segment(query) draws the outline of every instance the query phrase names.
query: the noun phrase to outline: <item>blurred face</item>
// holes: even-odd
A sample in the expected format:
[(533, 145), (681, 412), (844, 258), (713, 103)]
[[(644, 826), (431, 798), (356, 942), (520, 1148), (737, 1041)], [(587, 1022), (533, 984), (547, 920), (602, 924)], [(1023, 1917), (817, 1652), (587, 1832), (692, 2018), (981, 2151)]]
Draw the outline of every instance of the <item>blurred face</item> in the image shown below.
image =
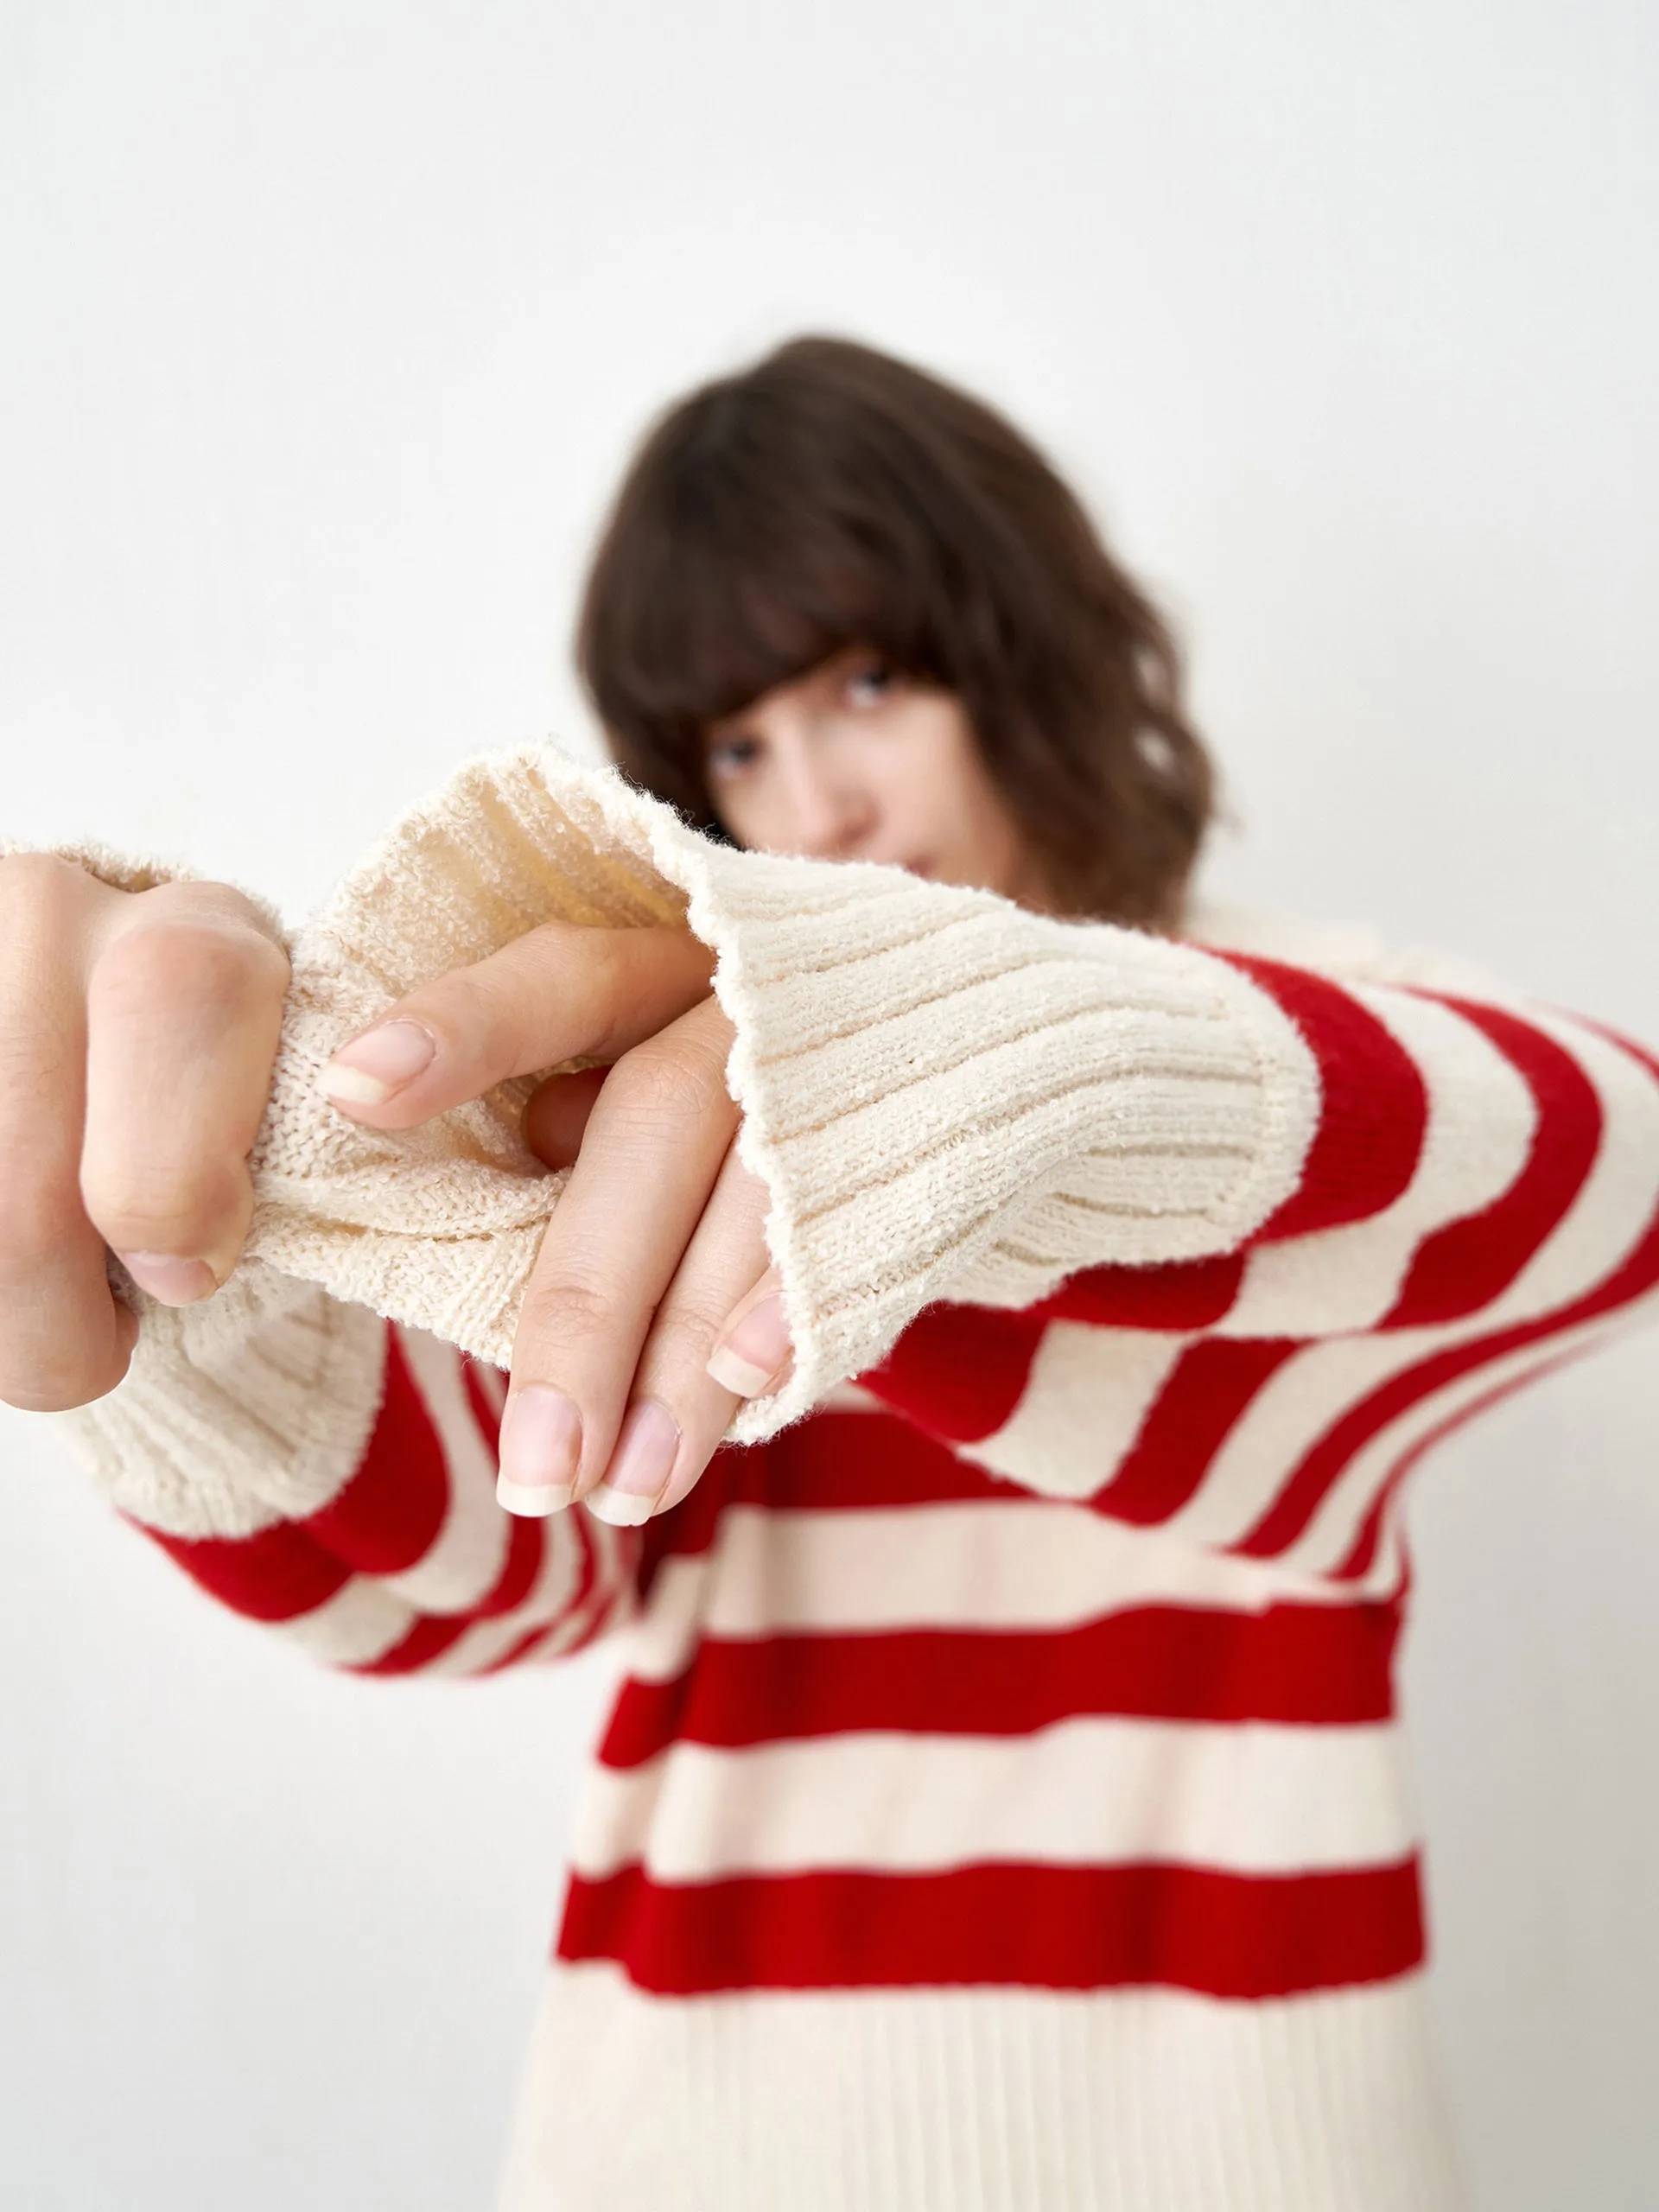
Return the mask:
[(854, 647), (766, 694), (704, 733), (704, 774), (713, 807), (728, 834), (741, 846), (798, 855), (890, 863), (942, 882), (988, 889), (1037, 907), (1046, 903), (1037, 865), (985, 767), (965, 713), (953, 694), (917, 683), (871, 649)]

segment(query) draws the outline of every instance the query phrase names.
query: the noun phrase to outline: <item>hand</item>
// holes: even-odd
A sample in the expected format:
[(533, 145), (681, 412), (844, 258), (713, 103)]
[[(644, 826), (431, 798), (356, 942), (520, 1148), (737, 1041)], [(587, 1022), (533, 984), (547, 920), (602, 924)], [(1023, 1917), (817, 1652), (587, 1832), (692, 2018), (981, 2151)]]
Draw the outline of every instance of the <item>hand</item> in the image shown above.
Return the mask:
[(104, 884), (75, 862), (47, 852), (0, 856), (0, 1399), (24, 1410), (62, 1411), (107, 1395), (124, 1376), (138, 1333), (138, 1318), (110, 1289), (105, 1247), (115, 1249), (139, 1287), (168, 1305), (190, 1304), (223, 1284), (238, 1262), (254, 1203), (247, 1161), (269, 1097), (289, 974), (288, 957), (264, 917), (244, 894), (228, 885), (185, 881), (133, 893)]
[(709, 989), (713, 956), (683, 928), (601, 930), (556, 923), (531, 931), (485, 960), (409, 993), (324, 1069), (318, 1085), (342, 1110), (378, 1129), (408, 1129), (507, 1080), (577, 1057), (613, 1065), (543, 1081), (526, 1104), (525, 1141), (550, 1166), (574, 1166), (543, 1238), (522, 1305), (501, 1436), (500, 1500), (513, 1511), (543, 1515), (580, 1499), (607, 1521), (632, 1525), (679, 1501), (702, 1473), (740, 1402), (780, 1381), (790, 1355), (780, 1299), (765, 1243), (766, 1190), (735, 1156), (738, 1111), (724, 1084), (733, 1028)]

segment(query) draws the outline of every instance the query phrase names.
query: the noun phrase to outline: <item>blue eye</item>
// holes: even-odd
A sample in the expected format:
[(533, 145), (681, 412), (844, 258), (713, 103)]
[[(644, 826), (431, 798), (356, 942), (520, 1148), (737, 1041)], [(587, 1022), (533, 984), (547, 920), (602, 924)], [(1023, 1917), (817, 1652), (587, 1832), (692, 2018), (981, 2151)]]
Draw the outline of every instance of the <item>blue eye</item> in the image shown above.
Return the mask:
[(896, 671), (887, 662), (877, 660), (861, 666), (848, 677), (846, 688), (849, 696), (858, 704), (873, 703), (890, 695), (897, 682)]
[(738, 774), (753, 765), (759, 757), (760, 750), (760, 743), (753, 737), (735, 736), (710, 743), (705, 756), (706, 766), (711, 773), (721, 775)]

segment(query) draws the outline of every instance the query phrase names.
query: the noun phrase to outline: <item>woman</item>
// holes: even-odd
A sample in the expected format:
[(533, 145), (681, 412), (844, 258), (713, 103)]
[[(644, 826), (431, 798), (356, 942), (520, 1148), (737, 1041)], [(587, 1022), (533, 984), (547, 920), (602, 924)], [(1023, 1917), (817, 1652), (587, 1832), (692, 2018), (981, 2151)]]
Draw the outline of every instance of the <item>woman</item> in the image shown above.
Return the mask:
[(30, 1048), (0, 1101), (10, 1196), (3, 1395), (62, 1414), (117, 1503), (211, 1592), (336, 1664), (370, 1673), (492, 1671), (626, 1629), (623, 1682), (594, 1768), (504, 2190), (507, 2212), (639, 2205), (1192, 2212), (1251, 2205), (1420, 2212), (1462, 2202), (1426, 2024), (1418, 1852), (1389, 1673), (1408, 1584), (1400, 1484), (1446, 1427), (1649, 1307), (1659, 1277), (1659, 1068), (1601, 1030), (1329, 938), (1227, 935), (1185, 895), (1211, 796), (1163, 627), (1030, 445), (969, 397), (866, 349), (815, 340), (691, 397), (646, 442), (600, 547), (582, 624), (582, 664), (631, 789), (537, 747), (476, 760), (390, 833), (290, 948), (257, 900), (98, 849), (4, 861), (8, 1015)]

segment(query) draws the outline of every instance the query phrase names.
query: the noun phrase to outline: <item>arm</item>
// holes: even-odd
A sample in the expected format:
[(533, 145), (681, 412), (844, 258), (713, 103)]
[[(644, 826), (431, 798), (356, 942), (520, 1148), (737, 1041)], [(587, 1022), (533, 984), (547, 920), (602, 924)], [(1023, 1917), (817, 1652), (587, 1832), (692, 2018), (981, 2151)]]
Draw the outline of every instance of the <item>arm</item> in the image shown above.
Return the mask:
[[(721, 849), (620, 782), (533, 747), (474, 760), (388, 834), (301, 939), (270, 1111), (257, 1149), (251, 1252), (289, 1274), (505, 1367), (540, 1238), (563, 1185), (525, 1155), (513, 1084), (400, 1133), (351, 1126), (314, 1092), (317, 1069), (394, 996), (552, 920), (626, 926), (684, 916), (716, 957), (715, 990), (736, 1031), (727, 1079), (744, 1116), (740, 1152), (765, 1184), (796, 1361), (785, 1385), (741, 1409), (729, 1433), (739, 1441), (768, 1436), (849, 1376), (872, 1373), (925, 1314), (879, 1388), (998, 1471), (1054, 1495), (1105, 1496), (1116, 1463), (1091, 1446), (1133, 1442), (1157, 1395), (1160, 1362), (1230, 1359), (1241, 1406), (1304, 1388), (1305, 1350), (1329, 1357), (1312, 1395), (1338, 1405), (1379, 1344), (1421, 1353), (1432, 1332), (1494, 1321), (1527, 1326), (1600, 1291), (1622, 1312), (1640, 1289), (1617, 1272), (1649, 1217), (1658, 1153), (1651, 1071), (1625, 1048), (1552, 1015), (1190, 946), (1104, 925), (1067, 925), (894, 871)], [(1284, 1533), (1242, 1518), (1261, 1466), (1221, 1484), (1195, 1446), (1192, 1497), (1112, 1491), (1121, 1516), (1266, 1555)], [(976, 1357), (919, 1361), (944, 1304)], [(1600, 1116), (1591, 1172), (1571, 1195), (1589, 1092)], [(1005, 1402), (963, 1408), (964, 1369), (976, 1387), (999, 1368)], [(1020, 1417), (1033, 1374), (1053, 1402), (1040, 1421)]]
[[(1408, 1036), (1427, 1108), (1413, 1147), (1364, 1212), (1284, 1236), (1268, 1228), (1232, 1253), (1194, 1263), (1085, 1270), (1022, 1313), (941, 1304), (923, 1313), (862, 1383), (924, 1430), (997, 1473), (1052, 1494), (1083, 1498), (1112, 1517), (1309, 1572), (1388, 1586), (1398, 1569), (1396, 1507), (1402, 1483), (1434, 1443), (1495, 1401), (1653, 1312), (1659, 1280), (1659, 1070), (1641, 1050), (1579, 1020), (1441, 993), (1349, 987), (1357, 1002)], [(1324, 1131), (1338, 1127), (1351, 1088), (1322, 1053)], [(1302, 1190), (1309, 1207), (1328, 1205), (1315, 1141)], [(1371, 1067), (1374, 1098), (1387, 1096), (1389, 1054)]]
[(504, 1378), (436, 1338), (340, 1302), (251, 1262), (206, 1304), (173, 1310), (124, 1287), (143, 1316), (137, 1351), (120, 1388), (94, 1402), (54, 1416), (114, 1505), (214, 1599), (334, 1666), (370, 1674), (478, 1674), (573, 1653), (628, 1616), (633, 1604), (638, 1532), (613, 1530), (580, 1511), (548, 1522), (514, 1519), (495, 1503), (496, 1440)]

